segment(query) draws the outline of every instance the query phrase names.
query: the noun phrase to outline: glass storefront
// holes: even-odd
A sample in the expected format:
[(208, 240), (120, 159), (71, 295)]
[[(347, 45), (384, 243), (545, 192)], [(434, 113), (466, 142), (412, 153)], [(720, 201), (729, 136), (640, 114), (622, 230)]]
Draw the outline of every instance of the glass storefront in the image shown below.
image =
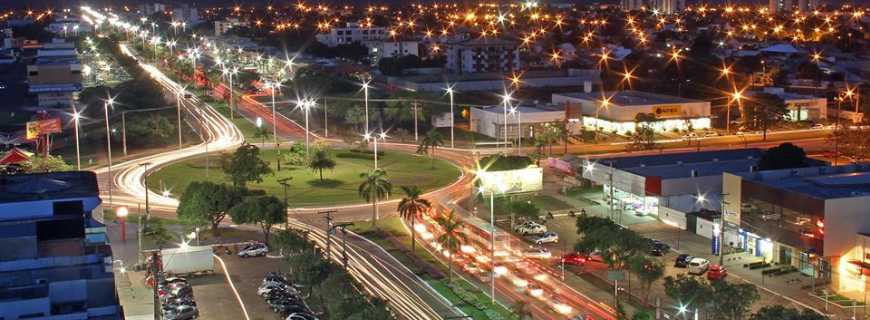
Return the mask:
[[(614, 209), (625, 211), (630, 211), (636, 214), (645, 215), (658, 215), (659, 201), (659, 197), (640, 196), (614, 188), (613, 193), (613, 197), (617, 200), (614, 204)], [(603, 189), (605, 200), (609, 204), (610, 190), (610, 185), (604, 185)]]

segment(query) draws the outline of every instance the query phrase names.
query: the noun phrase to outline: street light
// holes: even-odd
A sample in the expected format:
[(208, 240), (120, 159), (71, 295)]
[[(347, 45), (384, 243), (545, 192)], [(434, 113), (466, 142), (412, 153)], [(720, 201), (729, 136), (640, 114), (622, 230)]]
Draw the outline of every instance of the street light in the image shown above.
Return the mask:
[(309, 110), (315, 106), (315, 101), (311, 99), (305, 99), (297, 104), (304, 112), (305, 120), (304, 125), (305, 123), (305, 140), (306, 154), (306, 158), (310, 158), (309, 149), (309, 138), (310, 134), (309, 127), (308, 123), (309, 123)]
[[(497, 229), (494, 223), (494, 198), (495, 190), (489, 190), (490, 198), (490, 219), (491, 217), (490, 226), (490, 250), (490, 257), (491, 261), (492, 269), (490, 276), (491, 292), (491, 302), (495, 304), (495, 271), (496, 267), (495, 262), (495, 234)], [(485, 194), (487, 191), (482, 185), (478, 189), (479, 194)], [(505, 192), (503, 185), (497, 185), (501, 192)]]
[(523, 133), (521, 121), (521, 112), (518, 107), (512, 107), (510, 110), (510, 114), (515, 115), (515, 117), (517, 121), (517, 130), (518, 144), (517, 151), (518, 149), (518, 154), (521, 153), (522, 143), (522, 137)]
[(109, 184), (108, 188), (109, 198), (109, 206), (111, 209), (112, 203), (112, 187), (113, 183), (112, 168), (112, 162), (111, 139), (111, 130), (109, 124), (109, 120), (108, 111), (110, 106), (113, 107), (114, 101), (114, 97), (110, 97), (104, 101), (104, 111), (106, 127), (107, 150), (108, 160), (108, 168)]
[(186, 92), (185, 88), (180, 88), (177, 92), (176, 96), (177, 112), (177, 134), (178, 146), (179, 150), (183, 148), (182, 137), (181, 113), (181, 101), (184, 96)]
[(504, 123), (503, 121), (504, 144), (505, 152), (507, 151), (508, 139), (508, 122), (507, 117), (508, 109), (508, 105), (511, 99), (512, 99), (511, 94), (505, 91), (502, 97), (503, 113)]
[(739, 107), (741, 99), (743, 99), (743, 90), (738, 90), (735, 88), (733, 93), (730, 94), (731, 96), (726, 106), (726, 135), (730, 135), (731, 111), (731, 105), (733, 102), (737, 102)]
[(76, 156), (76, 162), (77, 170), (81, 170), (80, 148), (79, 141), (79, 123), (81, 115), (76, 109), (74, 103), (72, 107), (73, 109), (74, 131), (75, 142)]
[(200, 57), (200, 53), (199, 48), (192, 48), (194, 49), (189, 49), (189, 55), (191, 60), (192, 66), (192, 79), (194, 82), (195, 87), (197, 85), (196, 72), (196, 60)]
[(364, 97), (365, 119), (365, 132), (369, 133), (369, 125), (368, 106), (368, 102), (369, 98), (368, 90), (370, 87), (370, 80), (362, 83), (362, 87), (364, 92)]
[[(454, 148), (454, 118), (455, 120), (454, 111), (454, 91), (453, 86), (449, 86), (446, 88), (446, 92), (449, 96), (450, 108), (450, 130), (451, 148)], [(416, 114), (416, 109), (415, 112)]]
[[(277, 89), (280, 85), (277, 82), (277, 80), (273, 80), (269, 82), (268, 81), (267, 85), (270, 89), (271, 93), (272, 115), (273, 138), (273, 142), (277, 151), (278, 155), (278, 159), (280, 159), (280, 149), (278, 145), (277, 134), (277, 115), (276, 108), (275, 93)], [(280, 161), (276, 161), (277, 169), (280, 172)]]
[(222, 70), (223, 75), (227, 77), (229, 84), (229, 96), (230, 94), (229, 108), (231, 119), (231, 121), (234, 117), (234, 93), (233, 78), (237, 75), (238, 71), (238, 67), (234, 67), (230, 69), (224, 68)]
[(381, 131), (380, 133), (373, 135), (367, 132), (363, 136), (364, 141), (373, 141), (374, 145), (374, 169), (377, 170), (378, 168), (378, 140), (384, 140), (388, 137), (385, 132)]
[(595, 122), (596, 131), (595, 132), (595, 140), (597, 143), (599, 135), (599, 134), (601, 127), (599, 114), (601, 109), (609, 109), (611, 97), (603, 97), (601, 98), (599, 107), (596, 109)]
[(120, 227), (120, 238), (122, 242), (126, 242), (126, 219), (128, 215), (128, 210), (127, 208), (122, 206), (123, 207), (119, 207), (116, 211), (116, 217), (118, 218)]

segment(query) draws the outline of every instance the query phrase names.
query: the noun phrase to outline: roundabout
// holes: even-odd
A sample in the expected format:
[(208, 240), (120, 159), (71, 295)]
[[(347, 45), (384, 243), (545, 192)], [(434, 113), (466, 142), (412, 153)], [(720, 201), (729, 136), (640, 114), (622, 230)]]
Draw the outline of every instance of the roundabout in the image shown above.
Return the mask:
[[(260, 151), (260, 158), (270, 163), (273, 173), (265, 175), (261, 183), (251, 182), (246, 186), (251, 190), (261, 190), (283, 200), (283, 187), (278, 181), (285, 178), (291, 178), (290, 185), (287, 191), (289, 206), (294, 208), (317, 207), (366, 203), (358, 194), (358, 188), (364, 179), (359, 175), (372, 169), (372, 153), (346, 149), (336, 149), (329, 151), (336, 164), (334, 169), (324, 169), (322, 181), (318, 172), (303, 165), (289, 165), (283, 162), (280, 171), (275, 170), (277, 151), (270, 149)], [(426, 156), (390, 150), (381, 152), (378, 158), (379, 167), (387, 172), (387, 179), (394, 185), (389, 199), (400, 199), (403, 195), (399, 186), (417, 186), (426, 193), (451, 184), (461, 177), (461, 169), (447, 161), (439, 159), (432, 161)], [(150, 173), (148, 179), (149, 191), (162, 195), (166, 190), (174, 198), (178, 199), (189, 184), (195, 181), (207, 181), (231, 184), (220, 166), (220, 154), (212, 154), (208, 160), (203, 156), (187, 159), (167, 165)], [(209, 167), (206, 177), (206, 165), (208, 161)]]

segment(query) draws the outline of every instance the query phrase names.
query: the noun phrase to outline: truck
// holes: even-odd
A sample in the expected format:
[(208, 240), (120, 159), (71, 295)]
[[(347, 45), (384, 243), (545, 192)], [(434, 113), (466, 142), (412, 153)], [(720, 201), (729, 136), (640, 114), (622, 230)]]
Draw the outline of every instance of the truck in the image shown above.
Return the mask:
[(208, 273), (213, 272), (214, 268), (214, 262), (213, 251), (210, 246), (185, 246), (180, 248), (162, 249), (160, 253), (163, 266), (163, 271), (168, 274), (180, 275), (183, 274)]

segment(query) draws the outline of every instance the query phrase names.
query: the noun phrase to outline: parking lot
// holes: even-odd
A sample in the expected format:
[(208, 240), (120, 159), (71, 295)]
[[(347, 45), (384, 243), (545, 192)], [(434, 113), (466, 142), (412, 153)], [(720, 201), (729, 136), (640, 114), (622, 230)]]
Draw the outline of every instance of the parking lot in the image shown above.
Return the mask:
[[(272, 271), (287, 272), (287, 266), (283, 259), (262, 257), (248, 258), (240, 258), (235, 255), (221, 255), (231, 278), (246, 308), (251, 319), (266, 320), (285, 319), (273, 312), (268, 305), (256, 292), (265, 274)], [(230, 320), (243, 319), (241, 308), (230, 288), (223, 273), (214, 275), (219, 276), (221, 285), (209, 284), (212, 280), (205, 281), (206, 283), (200, 284), (194, 281), (196, 298), (201, 310), (201, 318), (205, 319)], [(220, 262), (216, 262), (216, 269), (220, 266)]]

